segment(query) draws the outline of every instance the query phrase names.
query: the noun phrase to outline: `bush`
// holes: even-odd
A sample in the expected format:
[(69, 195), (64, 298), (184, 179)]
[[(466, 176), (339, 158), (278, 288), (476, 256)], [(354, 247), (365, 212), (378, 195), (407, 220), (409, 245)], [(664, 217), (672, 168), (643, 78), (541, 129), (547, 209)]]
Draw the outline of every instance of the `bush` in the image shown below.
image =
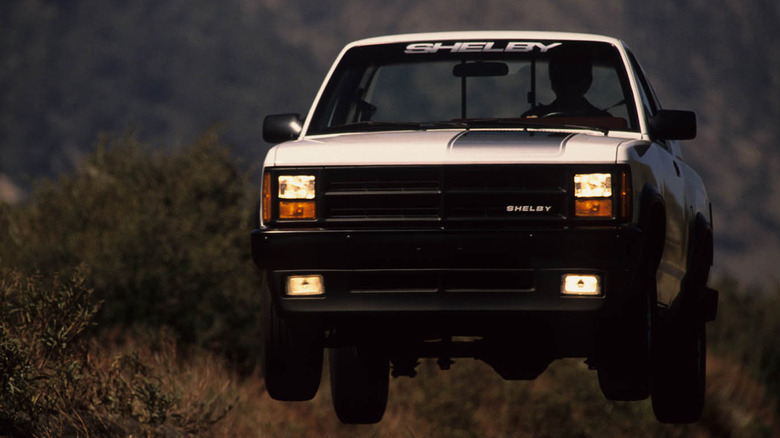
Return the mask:
[(78, 267), (66, 281), (57, 275), (49, 283), (39, 275), (27, 277), (18, 272), (5, 269), (0, 272), (0, 433), (28, 433), (52, 412), (62, 408), (63, 404), (74, 404), (74, 386), (81, 377), (81, 367), (76, 357), (80, 352), (79, 338), (92, 324), (92, 319), (98, 308), (92, 296), (92, 291), (85, 287), (85, 267)]
[(50, 279), (38, 274), (27, 276), (17, 271), (5, 269), (0, 272), (0, 436), (175, 436), (206, 432), (232, 408), (224, 394), (205, 394), (183, 386), (184, 374), (175, 366), (176, 342), (164, 334), (156, 336), (159, 344), (153, 359), (149, 346), (130, 345), (133, 351), (122, 351), (105, 341), (99, 343), (83, 335), (95, 326), (93, 321), (100, 304), (87, 286), (88, 272), (83, 265), (76, 268), (69, 277), (55, 276)]
[(171, 327), (180, 341), (217, 348), (237, 354), (251, 350), (256, 341), (255, 314), (257, 308), (255, 274), (248, 251), (249, 209), (253, 199), (248, 182), (214, 132), (209, 132), (184, 150), (175, 154), (154, 152), (130, 135), (118, 138), (100, 137), (93, 154), (85, 159), (83, 166), (76, 174), (40, 184), (27, 204), (14, 207), (4, 206), (0, 215), (0, 248), (0, 257), (27, 272), (66, 272), (82, 262), (92, 269), (89, 285), (105, 303), (97, 317), (101, 327), (120, 326)]

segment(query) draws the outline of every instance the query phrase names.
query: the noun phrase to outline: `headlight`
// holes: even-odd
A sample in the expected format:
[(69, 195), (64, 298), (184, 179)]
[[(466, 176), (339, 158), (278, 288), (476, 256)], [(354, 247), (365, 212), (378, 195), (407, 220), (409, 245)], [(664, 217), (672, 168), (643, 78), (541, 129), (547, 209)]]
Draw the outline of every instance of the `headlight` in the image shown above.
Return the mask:
[(314, 175), (280, 175), (278, 178), (279, 186), (278, 195), (280, 199), (315, 199), (315, 186), (316, 180)]
[(605, 218), (612, 217), (613, 213), (612, 190), (612, 175), (609, 173), (591, 173), (587, 174), (574, 174), (575, 217), (586, 217)]
[(316, 179), (314, 175), (279, 175), (278, 179), (279, 219), (308, 220), (312, 220), (316, 219)]
[(574, 177), (575, 198), (612, 197), (612, 187), (611, 174), (607, 173), (593, 173), (591, 174), (576, 174)]

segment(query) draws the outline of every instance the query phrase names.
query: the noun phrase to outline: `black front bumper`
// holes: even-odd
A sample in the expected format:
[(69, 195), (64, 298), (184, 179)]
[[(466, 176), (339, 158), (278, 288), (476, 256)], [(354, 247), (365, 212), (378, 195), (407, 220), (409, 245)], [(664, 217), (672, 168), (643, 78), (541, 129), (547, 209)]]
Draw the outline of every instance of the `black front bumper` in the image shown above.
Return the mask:
[[(530, 230), (356, 230), (254, 230), (251, 237), (253, 261), (267, 274), (272, 296), (283, 312), (333, 317), (407, 315), (478, 315), (530, 313), (541, 314), (619, 312), (621, 304), (631, 293), (632, 283), (641, 250), (641, 231), (633, 227), (610, 227), (538, 229)], [(594, 297), (573, 297), (560, 294), (563, 274), (597, 274), (602, 280), (602, 295)], [(291, 275), (319, 274), (324, 277), (325, 295), (309, 298), (287, 297), (285, 293), (286, 278)]]

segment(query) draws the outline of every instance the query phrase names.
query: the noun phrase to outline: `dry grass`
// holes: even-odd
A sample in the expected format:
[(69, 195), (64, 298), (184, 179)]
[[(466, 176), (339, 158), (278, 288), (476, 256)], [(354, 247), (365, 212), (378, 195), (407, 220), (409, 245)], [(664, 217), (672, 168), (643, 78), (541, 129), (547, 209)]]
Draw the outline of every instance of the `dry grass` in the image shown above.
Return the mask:
[(711, 357), (708, 361), (708, 376), (707, 397), (708, 405), (701, 423), (706, 424), (713, 436), (774, 437), (780, 436), (780, 407), (777, 400), (772, 398), (763, 384), (750, 376), (743, 367), (727, 359), (715, 357)]
[[(102, 419), (113, 425), (111, 429), (139, 433), (143, 436), (182, 436), (186, 434), (200, 435), (206, 433), (227, 415), (238, 400), (236, 386), (239, 379), (231, 373), (223, 358), (202, 350), (191, 348), (181, 353), (172, 334), (168, 330), (152, 335), (137, 335), (130, 337), (115, 333), (101, 338), (100, 342), (94, 344), (90, 354), (90, 368), (96, 370), (97, 382), (104, 385), (103, 391), (119, 390), (114, 399), (131, 401), (125, 410), (111, 409), (103, 413)], [(105, 394), (92, 393), (92, 400), (106, 399)], [(122, 388), (126, 386), (132, 395), (121, 394)]]
[(399, 378), (391, 381), (389, 403), (384, 419), (378, 425), (354, 426), (340, 424), (332, 411), (326, 371), (319, 394), (310, 402), (288, 403), (272, 401), (265, 392), (261, 378), (255, 375), (228, 384), (229, 392), (239, 400), (225, 418), (211, 428), (210, 433), (217, 437), (245, 436), (270, 437), (394, 437), (436, 438), (441, 437), (634, 437), (641, 436), (664, 437), (767, 437), (780, 436), (777, 410), (760, 384), (745, 375), (741, 368), (726, 360), (713, 357), (709, 362), (708, 401), (702, 421), (696, 424), (680, 426), (659, 424), (654, 419), (649, 401), (616, 403), (605, 400), (599, 390), (595, 374), (578, 360), (557, 361), (540, 377), (533, 381), (508, 382), (503, 380), (486, 365), (478, 361), (461, 360), (449, 371), (438, 371), (433, 362), (423, 362), (417, 379)]
[(377, 425), (353, 426), (340, 424), (332, 410), (326, 370), (319, 394), (310, 402), (288, 403), (272, 401), (265, 391), (262, 379), (257, 373), (241, 377), (228, 363), (222, 355), (194, 347), (180, 347), (169, 330), (150, 334), (105, 334), (91, 341), (83, 359), (84, 369), (92, 372), (78, 392), (82, 396), (69, 405), (58, 404), (57, 416), (49, 418), (50, 424), (40, 426), (32, 436), (63, 436), (58, 430), (69, 436), (222, 437), (412, 437), (416, 438), (473, 437), (780, 437), (779, 409), (766, 388), (732, 360), (711, 355), (708, 364), (707, 406), (701, 422), (683, 426), (663, 425), (656, 422), (649, 402), (608, 402), (600, 393), (595, 373), (579, 360), (563, 360), (553, 363), (543, 375), (532, 381), (504, 381), (489, 367), (480, 361), (461, 359), (448, 371), (439, 371), (433, 361), (424, 361), (418, 369), (419, 377), (391, 379), (388, 408), (383, 421)]

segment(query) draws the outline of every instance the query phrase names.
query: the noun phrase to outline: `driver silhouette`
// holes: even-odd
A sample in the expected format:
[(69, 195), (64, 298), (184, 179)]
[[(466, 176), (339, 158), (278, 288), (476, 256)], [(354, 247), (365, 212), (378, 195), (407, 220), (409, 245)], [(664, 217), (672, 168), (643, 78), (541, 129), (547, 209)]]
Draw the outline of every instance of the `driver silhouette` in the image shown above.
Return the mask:
[(590, 55), (587, 51), (574, 49), (567, 47), (561, 47), (553, 52), (548, 68), (551, 87), (556, 96), (555, 100), (547, 105), (539, 105), (526, 112), (522, 117), (612, 117), (609, 113), (592, 105), (584, 96), (592, 84), (592, 63)]

